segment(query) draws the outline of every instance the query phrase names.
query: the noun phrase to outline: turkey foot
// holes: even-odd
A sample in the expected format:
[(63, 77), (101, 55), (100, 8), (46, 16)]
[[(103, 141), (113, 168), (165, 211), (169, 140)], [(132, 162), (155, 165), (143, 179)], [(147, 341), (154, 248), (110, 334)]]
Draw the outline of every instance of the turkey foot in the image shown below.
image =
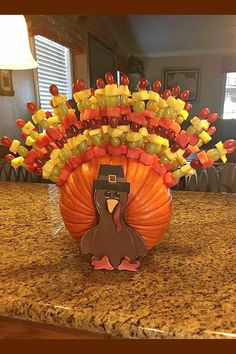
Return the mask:
[(124, 270), (133, 271), (137, 271), (137, 269), (140, 265), (140, 262), (136, 260), (136, 261), (131, 262), (129, 257), (124, 257), (124, 258), (118, 267), (118, 270)]
[(97, 257), (92, 257), (91, 262), (92, 266), (93, 264), (94, 269), (99, 270), (101, 269), (112, 270), (115, 268), (110, 264), (108, 256), (104, 256), (100, 259), (96, 258)]

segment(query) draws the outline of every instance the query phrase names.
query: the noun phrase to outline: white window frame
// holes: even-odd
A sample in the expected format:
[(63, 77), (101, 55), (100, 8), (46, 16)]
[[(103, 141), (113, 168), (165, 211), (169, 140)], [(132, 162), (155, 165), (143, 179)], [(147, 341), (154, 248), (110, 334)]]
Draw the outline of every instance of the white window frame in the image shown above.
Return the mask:
[[(73, 67), (71, 50), (65, 46), (62, 46), (62, 45), (43, 36), (39, 36), (44, 38), (47, 43), (47, 41), (52, 42), (54, 42), (56, 46), (63, 47), (67, 49), (67, 55), (66, 59), (67, 65), (67, 76), (68, 80), (67, 85), (67, 90), (68, 94), (66, 94), (66, 96), (68, 100), (72, 98), (72, 92), (73, 72), (72, 67)], [(33, 71), (35, 72), (34, 73), (35, 93), (37, 106), (46, 110), (52, 112), (52, 108), (48, 106), (48, 108), (44, 108), (44, 104), (43, 106), (41, 105), (40, 96), (40, 84), (39, 80), (38, 69), (37, 69)], [(34, 56), (37, 61), (36, 48), (36, 44), (35, 37), (32, 37), (31, 43), (33, 48)], [(57, 84), (56, 80), (53, 80), (53, 77), (52, 79), (49, 83), (48, 87), (49, 101), (51, 97), (51, 95), (49, 91), (49, 86), (52, 84)], [(58, 92), (63, 94), (63, 92), (60, 92), (60, 87)]]
[[(224, 93), (222, 96), (223, 97), (222, 102), (222, 115), (221, 113), (222, 119), (227, 120), (232, 119), (236, 119), (236, 113), (235, 111), (234, 117), (229, 118), (225, 118), (224, 116), (225, 108), (226, 92), (227, 75), (228, 74), (232, 73), (233, 72), (229, 72), (224, 74), (223, 87), (222, 89)], [(236, 72), (234, 72), (235, 74), (236, 77)], [(236, 85), (235, 88), (236, 90)], [(235, 105), (236, 107), (236, 102)]]

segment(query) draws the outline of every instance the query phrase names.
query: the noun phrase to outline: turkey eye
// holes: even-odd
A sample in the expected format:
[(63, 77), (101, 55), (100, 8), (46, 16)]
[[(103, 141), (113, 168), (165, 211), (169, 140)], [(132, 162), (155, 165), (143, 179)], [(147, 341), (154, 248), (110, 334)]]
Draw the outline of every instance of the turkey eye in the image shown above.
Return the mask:
[(110, 191), (106, 191), (105, 194), (105, 198), (110, 198), (111, 194)]
[(115, 199), (119, 199), (120, 193), (119, 192), (115, 192), (114, 195)]

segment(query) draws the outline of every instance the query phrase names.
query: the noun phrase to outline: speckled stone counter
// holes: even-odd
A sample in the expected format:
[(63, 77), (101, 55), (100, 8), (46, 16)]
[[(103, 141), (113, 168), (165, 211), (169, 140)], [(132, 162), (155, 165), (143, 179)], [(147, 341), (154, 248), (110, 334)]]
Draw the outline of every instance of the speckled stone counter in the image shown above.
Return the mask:
[(160, 242), (143, 261), (139, 272), (135, 273), (112, 271), (93, 271), (86, 258), (79, 256), (78, 245), (68, 234), (63, 225), (58, 208), (59, 193), (54, 185), (34, 184), (0, 183), (0, 315), (67, 327), (99, 332), (115, 336), (129, 338), (236, 338), (236, 277), (235, 266), (236, 254), (235, 250), (236, 232), (236, 195), (182, 192), (173, 192), (174, 214), (169, 230)]

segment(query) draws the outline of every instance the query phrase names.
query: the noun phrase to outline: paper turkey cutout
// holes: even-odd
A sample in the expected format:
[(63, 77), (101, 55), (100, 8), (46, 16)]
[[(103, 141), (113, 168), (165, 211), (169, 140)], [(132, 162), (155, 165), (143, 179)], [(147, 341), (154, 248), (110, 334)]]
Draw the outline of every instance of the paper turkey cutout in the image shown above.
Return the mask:
[(91, 263), (95, 269), (104, 269), (111, 270), (115, 269), (135, 271), (140, 265), (138, 258), (146, 255), (147, 251), (142, 236), (127, 224), (124, 218), (124, 214), (130, 189), (130, 184), (125, 181), (123, 167), (120, 165), (100, 165), (98, 180), (93, 181), (93, 188), (94, 192), (93, 196), (96, 209), (99, 217), (99, 221), (97, 225), (85, 233), (81, 241), (80, 248), (82, 254), (92, 254)]

